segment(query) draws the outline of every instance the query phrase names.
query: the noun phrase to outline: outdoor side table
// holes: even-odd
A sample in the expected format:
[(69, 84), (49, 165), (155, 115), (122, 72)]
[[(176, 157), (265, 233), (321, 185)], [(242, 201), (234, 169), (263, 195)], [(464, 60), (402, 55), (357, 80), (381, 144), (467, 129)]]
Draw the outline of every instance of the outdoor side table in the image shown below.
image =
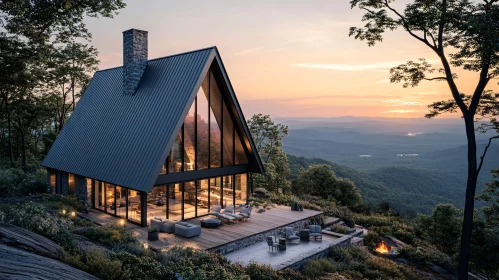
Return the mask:
[(286, 238), (279, 238), (279, 244), (280, 250), (286, 250)]
[(301, 229), (299, 233), (300, 237), (300, 241), (309, 241), (309, 238), (310, 234), (309, 229)]

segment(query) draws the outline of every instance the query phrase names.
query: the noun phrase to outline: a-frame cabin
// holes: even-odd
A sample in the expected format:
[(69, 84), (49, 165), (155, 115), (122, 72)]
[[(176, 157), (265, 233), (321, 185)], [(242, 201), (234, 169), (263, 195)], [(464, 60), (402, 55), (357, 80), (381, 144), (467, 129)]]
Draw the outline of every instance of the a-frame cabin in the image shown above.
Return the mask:
[(147, 59), (147, 31), (132, 29), (123, 33), (124, 66), (96, 72), (70, 118), (51, 148), (42, 165), (48, 169), (47, 180), (53, 193), (70, 194), (85, 200), (94, 208), (144, 226), (148, 225), (148, 217), (161, 217), (173, 220), (184, 220), (207, 215), (213, 205), (227, 206), (248, 203), (250, 173), (264, 173), (263, 167), (240, 107), (216, 47), (212, 47), (151, 60)]

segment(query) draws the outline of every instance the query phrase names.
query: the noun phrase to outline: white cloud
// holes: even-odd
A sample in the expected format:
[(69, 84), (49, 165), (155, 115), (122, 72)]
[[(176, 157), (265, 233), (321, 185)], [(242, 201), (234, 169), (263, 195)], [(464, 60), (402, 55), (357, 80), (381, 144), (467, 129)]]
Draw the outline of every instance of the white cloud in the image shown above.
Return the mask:
[(387, 103), (388, 105), (386, 106), (420, 106), (425, 105), (420, 102), (416, 101), (406, 101), (398, 99), (391, 99), (387, 100), (384, 100), (383, 103)]
[(380, 113), (397, 113), (401, 114), (408, 113), (416, 112), (416, 110), (388, 110), (390, 111), (385, 111)]

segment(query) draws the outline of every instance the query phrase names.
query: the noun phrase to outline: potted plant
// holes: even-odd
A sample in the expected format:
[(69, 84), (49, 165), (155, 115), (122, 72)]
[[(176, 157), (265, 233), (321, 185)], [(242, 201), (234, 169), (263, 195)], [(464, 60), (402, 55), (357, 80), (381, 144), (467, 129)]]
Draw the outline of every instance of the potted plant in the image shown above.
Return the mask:
[(148, 240), (151, 241), (155, 241), (159, 239), (159, 234), (160, 230), (159, 227), (155, 226), (150, 226), (148, 230)]

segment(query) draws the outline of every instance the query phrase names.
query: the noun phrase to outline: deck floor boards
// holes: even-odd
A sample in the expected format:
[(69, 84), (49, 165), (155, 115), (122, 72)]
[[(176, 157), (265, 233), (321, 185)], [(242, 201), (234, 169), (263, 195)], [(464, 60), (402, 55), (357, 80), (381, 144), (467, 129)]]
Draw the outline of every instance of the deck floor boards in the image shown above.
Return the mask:
[[(218, 228), (213, 229), (209, 228), (202, 228), (202, 232), (200, 236), (189, 238), (180, 237), (173, 234), (161, 233), (158, 241), (147, 241), (147, 233), (148, 229), (129, 223), (125, 226), (142, 242), (148, 242), (149, 246), (158, 250), (167, 249), (175, 245), (180, 245), (186, 247), (191, 247), (199, 249), (210, 249), (263, 232), (283, 227), (292, 223), (322, 214), (321, 212), (312, 210), (296, 211), (291, 211), (289, 206), (278, 206), (262, 213), (258, 213), (253, 211), (249, 220), (245, 222), (225, 223)], [(83, 217), (94, 221), (99, 224), (116, 223), (118, 218), (109, 215), (98, 211), (93, 211), (88, 214), (79, 214)], [(194, 224), (200, 224), (201, 217), (187, 221)]]

